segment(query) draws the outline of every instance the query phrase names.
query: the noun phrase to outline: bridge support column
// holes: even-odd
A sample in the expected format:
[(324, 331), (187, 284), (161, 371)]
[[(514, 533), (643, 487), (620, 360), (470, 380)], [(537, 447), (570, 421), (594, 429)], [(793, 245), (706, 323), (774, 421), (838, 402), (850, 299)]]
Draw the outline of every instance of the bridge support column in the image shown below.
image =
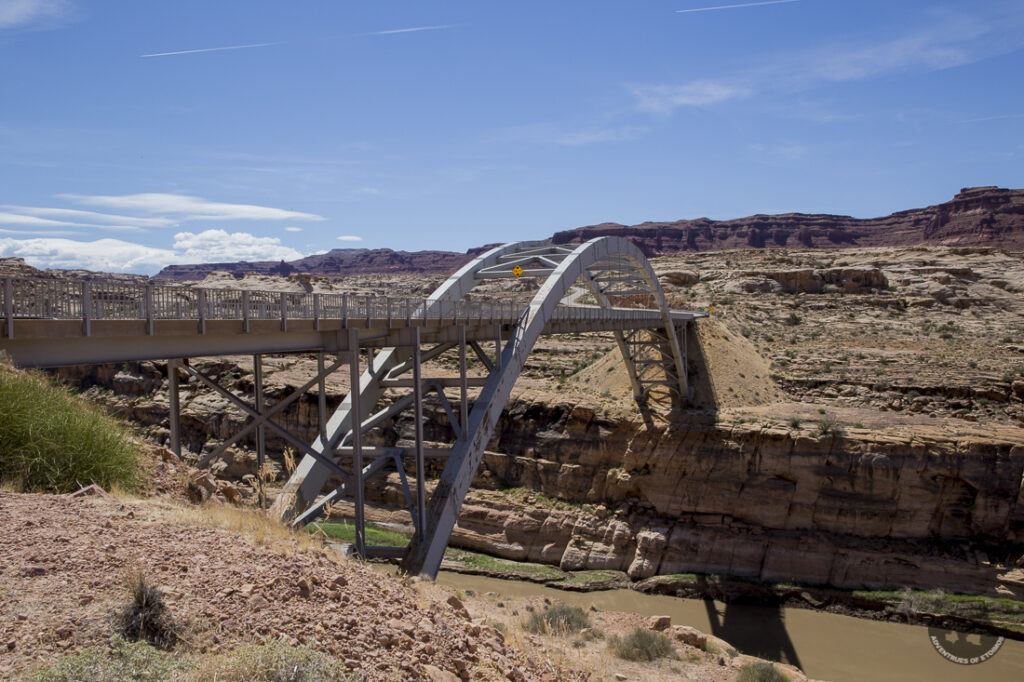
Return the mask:
[[(361, 426), (359, 418), (352, 421), (351, 440), (353, 466), (351, 475), (354, 489), (355, 505), (355, 547), (357, 555), (362, 559), (366, 559), (364, 503), (364, 482), (363, 461), (361, 445)], [(360, 394), (359, 342), (357, 330), (349, 330), (349, 350), (351, 413), (355, 415), (361, 415)], [(372, 366), (372, 356), (367, 364)]]
[(421, 371), (420, 327), (413, 327), (413, 392), (414, 414), (415, 450), (415, 467), (417, 486), (415, 525), (421, 534), (426, 527), (426, 489), (423, 436), (422, 380)]
[[(265, 509), (266, 505), (265, 488), (265, 432), (264, 427), (261, 423), (256, 429), (257, 470), (258, 500), (260, 509)], [(265, 411), (263, 387), (263, 377), (262, 354), (255, 354), (253, 358), (255, 403), (257, 412), (262, 415)]]
[(178, 368), (181, 361), (176, 358), (168, 359), (169, 420), (170, 434), (170, 448), (180, 461), (181, 457), (180, 426), (180, 408), (179, 391)]

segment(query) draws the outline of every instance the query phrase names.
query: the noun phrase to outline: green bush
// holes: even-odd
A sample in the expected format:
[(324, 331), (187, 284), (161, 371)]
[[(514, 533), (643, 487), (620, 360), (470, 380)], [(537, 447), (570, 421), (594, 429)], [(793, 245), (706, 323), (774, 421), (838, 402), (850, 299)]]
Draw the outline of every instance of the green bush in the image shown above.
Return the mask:
[(194, 676), (198, 680), (216, 680), (220, 682), (331, 682), (351, 679), (341, 663), (324, 654), (304, 646), (289, 646), (276, 640), (262, 645), (243, 645), (226, 654), (204, 658)]
[(623, 638), (612, 636), (608, 642), (608, 648), (619, 658), (632, 661), (649, 661), (674, 654), (674, 649), (668, 637), (661, 633), (651, 631), (637, 627), (630, 634)]
[(525, 629), (533, 633), (543, 633), (550, 632), (560, 634), (574, 633), (590, 626), (589, 618), (582, 608), (565, 604), (557, 604), (547, 608), (543, 613), (535, 611), (524, 625)]
[(788, 682), (788, 678), (780, 673), (773, 665), (767, 662), (759, 662), (746, 665), (741, 668), (737, 677), (737, 682)]
[(25, 489), (58, 493), (74, 491), (93, 482), (107, 490), (114, 484), (131, 491), (139, 482), (139, 453), (128, 441), (126, 428), (118, 421), (40, 372), (27, 372), (16, 369), (0, 359), (0, 480), (21, 486)]
[(30, 678), (35, 682), (121, 682), (125, 680), (133, 680), (143, 682), (159, 682), (182, 678), (191, 665), (168, 653), (157, 650), (145, 642), (130, 643), (119, 637), (115, 637), (110, 650), (100, 647), (90, 647), (77, 654), (61, 658)]

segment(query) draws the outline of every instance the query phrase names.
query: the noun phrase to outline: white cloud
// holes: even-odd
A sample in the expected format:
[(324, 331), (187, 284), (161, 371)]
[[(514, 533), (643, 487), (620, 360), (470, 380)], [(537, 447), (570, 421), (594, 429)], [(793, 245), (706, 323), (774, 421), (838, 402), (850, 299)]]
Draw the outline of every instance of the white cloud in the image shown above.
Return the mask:
[(201, 262), (291, 260), (302, 258), (304, 254), (289, 247), (282, 246), (279, 239), (274, 237), (259, 237), (243, 232), (231, 233), (218, 229), (211, 229), (198, 233), (182, 232), (175, 235), (173, 248), (180, 253), (179, 262)]
[(973, 63), (996, 55), (1009, 53), (1024, 46), (1024, 16), (1018, 11), (999, 16), (994, 14), (987, 17), (945, 12), (937, 21), (905, 32), (901, 35), (868, 43), (831, 44), (781, 55), (747, 71), (713, 79), (698, 79), (678, 84), (645, 84), (629, 86), (638, 110), (656, 113), (666, 113), (684, 106), (705, 106), (760, 94), (781, 92), (787, 95), (830, 83), (848, 82), (907, 72), (930, 72)]
[(632, 87), (632, 91), (637, 100), (637, 108), (642, 111), (657, 113), (666, 113), (682, 106), (700, 107), (715, 104), (749, 95), (749, 90), (745, 87), (720, 81), (704, 80), (696, 80), (682, 85), (640, 85)]
[[(20, 225), (39, 228), (60, 227), (76, 227), (122, 231), (145, 231), (136, 225), (100, 225), (88, 223), (82, 223), (57, 220), (18, 213), (0, 212), (0, 225)], [(46, 230), (42, 231), (34, 230), (33, 232), (38, 235), (47, 234), (58, 234), (57, 232)], [(131, 221), (135, 219), (126, 217), (117, 217), (122, 219)], [(64, 231), (60, 234), (75, 234), (75, 232)], [(112, 218), (115, 216), (107, 216)]]
[(0, 228), (0, 234), (7, 234), (36, 237), (41, 235), (50, 236), (67, 236), (81, 234), (81, 232), (73, 230), (33, 230), (29, 231), (23, 230), (18, 230), (4, 229)]
[(103, 239), (92, 241), (82, 241), (60, 238), (36, 238), (26, 239), (0, 238), (0, 257), (23, 257), (31, 265), (41, 268), (85, 269), (108, 272), (138, 272), (152, 274), (169, 264), (214, 262), (292, 260), (304, 257), (301, 252), (281, 245), (279, 239), (270, 237), (258, 237), (245, 232), (229, 233), (223, 230), (206, 230), (200, 233), (182, 232), (175, 235), (173, 249), (162, 249), (116, 239)]
[(12, 213), (4, 212), (0, 212), (0, 224), (15, 225), (21, 225), (47, 227), (52, 226), (77, 226), (78, 224), (74, 223)]
[(178, 257), (174, 252), (113, 239), (104, 239), (88, 242), (57, 238), (36, 238), (23, 240), (9, 239), (0, 239), (0, 255), (7, 257), (22, 257), (31, 265), (42, 268), (85, 269), (112, 272), (155, 272)]
[(341, 241), (355, 242), (362, 241), (362, 237), (354, 235), (343, 235), (336, 238)]
[(118, 225), (130, 223), (138, 227), (167, 227), (175, 225), (175, 221), (169, 218), (142, 218), (119, 215), (107, 214), (75, 209), (24, 206), (16, 205), (2, 205), (1, 208), (16, 212), (21, 215), (36, 216), (45, 216), (59, 218), (66, 218), (74, 220), (87, 220), (93, 223), (114, 223)]
[(215, 202), (193, 196), (159, 193), (145, 193), (117, 196), (62, 194), (57, 196), (88, 205), (123, 210), (132, 210), (158, 215), (175, 216), (182, 220), (309, 220), (317, 221), (326, 220), (321, 216), (313, 214), (255, 205)]
[(68, 3), (64, 0), (1, 0), (0, 5), (0, 29), (11, 28), (31, 23), (38, 20), (59, 18), (65, 16), (69, 10)]
[(605, 142), (626, 141), (636, 139), (648, 131), (644, 127), (628, 126), (622, 126), (602, 128), (596, 127), (564, 134), (555, 139), (556, 143), (568, 146), (580, 146)]
[(295, 226), (289, 226), (284, 228), (286, 232), (301, 232), (302, 228)]

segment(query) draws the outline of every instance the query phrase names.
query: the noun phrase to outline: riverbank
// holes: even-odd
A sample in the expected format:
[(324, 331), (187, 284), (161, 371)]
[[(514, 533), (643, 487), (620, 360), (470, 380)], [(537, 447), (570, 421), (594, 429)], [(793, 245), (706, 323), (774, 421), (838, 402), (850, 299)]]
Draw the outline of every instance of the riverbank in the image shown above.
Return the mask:
[[(936, 627), (968, 633), (992, 634), (1024, 642), (1024, 601), (998, 597), (949, 593), (941, 590), (846, 590), (828, 587), (785, 583), (768, 583), (710, 574), (681, 574), (658, 576), (634, 582), (625, 572), (610, 570), (563, 571), (548, 564), (515, 561), (464, 549), (448, 548), (441, 570), (462, 574), (535, 583), (563, 591), (588, 592), (627, 589), (647, 594), (716, 601), (728, 604), (798, 608), (879, 621)], [(396, 530), (377, 526), (367, 528), (367, 541), (401, 547), (407, 542), (406, 536)], [(352, 526), (345, 523), (317, 523), (311, 527), (336, 540), (349, 541), (354, 537)]]

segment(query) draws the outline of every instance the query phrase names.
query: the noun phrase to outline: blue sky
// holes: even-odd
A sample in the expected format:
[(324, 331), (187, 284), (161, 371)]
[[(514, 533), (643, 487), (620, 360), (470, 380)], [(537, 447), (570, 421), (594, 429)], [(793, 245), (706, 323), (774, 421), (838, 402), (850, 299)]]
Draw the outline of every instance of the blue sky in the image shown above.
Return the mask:
[(341, 247), (463, 250), (486, 243), (546, 237), (555, 231), (606, 221), (627, 222), (801, 211), (872, 217), (947, 200), (964, 185), (1024, 186), (1024, 5), (1018, 1), (695, 0), (624, 2), (341, 2), (25, 0), (0, 0), (0, 255), (23, 256), (33, 265), (153, 273), (169, 262), (288, 259)]

